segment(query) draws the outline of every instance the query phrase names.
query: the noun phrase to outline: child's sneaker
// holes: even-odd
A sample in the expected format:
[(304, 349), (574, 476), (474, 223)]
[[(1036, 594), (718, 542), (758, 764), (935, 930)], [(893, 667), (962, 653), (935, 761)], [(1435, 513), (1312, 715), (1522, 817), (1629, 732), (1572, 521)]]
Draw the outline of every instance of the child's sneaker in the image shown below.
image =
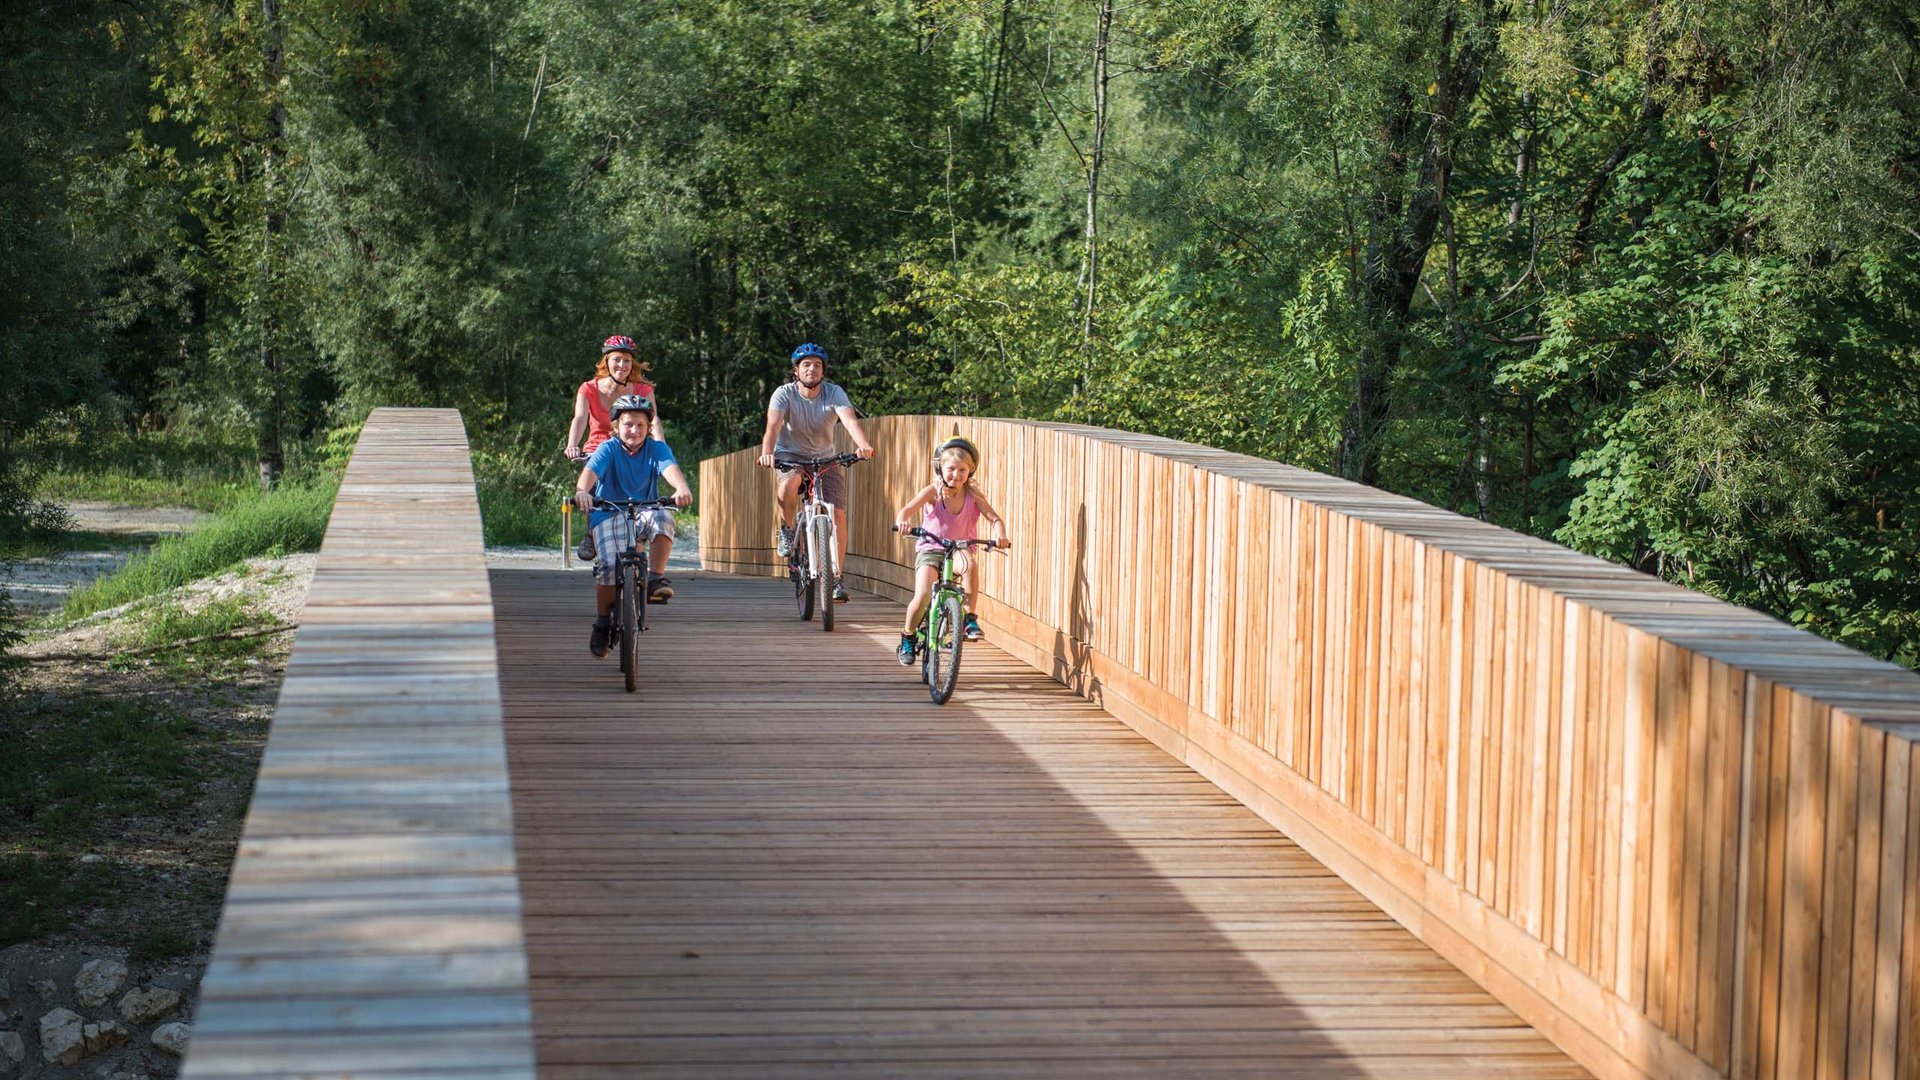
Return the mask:
[(650, 603), (659, 604), (666, 602), (675, 594), (668, 579), (659, 575), (649, 575), (648, 582), (648, 599)]
[(793, 530), (789, 527), (782, 525), (778, 531), (777, 551), (780, 557), (785, 558), (790, 557), (793, 552)]
[(849, 595), (844, 585), (844, 581), (840, 579), (836, 579), (831, 593), (831, 597), (835, 602), (844, 603), (849, 602)]
[(594, 539), (590, 531), (580, 542), (576, 549), (576, 555), (582, 562), (593, 562), (596, 558), (596, 549)]
[(610, 621), (597, 621), (593, 625), (590, 640), (590, 652), (597, 658), (604, 658), (607, 653), (611, 628)]
[(975, 615), (970, 612), (965, 615), (963, 625), (963, 635), (966, 641), (980, 641), (984, 635)]
[(897, 656), (899, 663), (903, 666), (911, 666), (915, 661), (915, 646), (913, 637), (906, 635), (902, 635), (897, 650)]

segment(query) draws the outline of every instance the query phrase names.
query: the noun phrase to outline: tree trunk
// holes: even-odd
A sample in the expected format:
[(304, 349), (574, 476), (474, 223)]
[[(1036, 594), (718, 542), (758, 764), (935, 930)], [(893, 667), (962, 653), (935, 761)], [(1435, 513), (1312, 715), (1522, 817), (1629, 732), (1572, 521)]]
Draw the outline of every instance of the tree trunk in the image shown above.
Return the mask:
[[(1401, 355), (1404, 323), (1439, 221), (1450, 165), (1452, 120), (1477, 94), (1494, 39), (1494, 3), (1481, 6), (1479, 25), (1464, 34), (1456, 51), (1458, 9), (1450, 9), (1443, 22), (1439, 44), (1439, 72), (1429, 107), (1418, 111), (1411, 92), (1403, 92), (1390, 113), (1382, 134), (1381, 171), (1377, 180), (1359, 302), (1367, 331), (1357, 356), (1354, 391), (1336, 452), (1336, 466), (1341, 476), (1371, 486), (1378, 482), (1383, 434), (1389, 419), (1388, 391)], [(1422, 145), (1420, 164), (1404, 198), (1405, 166), (1416, 146)], [(1416, 143), (1413, 119), (1421, 113), (1428, 117), (1426, 128)]]
[(1093, 130), (1087, 166), (1087, 194), (1085, 230), (1085, 302), (1083, 322), (1083, 346), (1090, 349), (1095, 326), (1098, 259), (1097, 209), (1107, 118), (1108, 50), (1113, 9), (1112, 0), (1098, 0), (1093, 72)]
[(264, 225), (260, 267), (259, 326), (262, 370), (265, 378), (266, 403), (259, 421), (258, 461), (259, 483), (264, 490), (276, 487), (284, 472), (283, 426), (284, 420), (284, 381), (276, 293), (278, 283), (274, 263), (286, 222), (278, 185), (284, 152), (285, 114), (281, 83), (284, 75), (284, 33), (279, 0), (262, 0), (263, 28), (265, 39), (265, 72), (270, 100), (263, 157), (262, 194)]

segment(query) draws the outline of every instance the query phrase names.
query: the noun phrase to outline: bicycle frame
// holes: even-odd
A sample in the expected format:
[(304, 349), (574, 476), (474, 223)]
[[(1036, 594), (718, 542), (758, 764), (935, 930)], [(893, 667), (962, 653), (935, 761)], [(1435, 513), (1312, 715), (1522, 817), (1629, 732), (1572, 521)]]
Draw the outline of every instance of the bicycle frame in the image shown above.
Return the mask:
[(788, 458), (776, 459), (775, 466), (782, 471), (798, 471), (800, 478), (792, 544), (788, 558), (789, 577), (794, 582), (802, 621), (811, 619), (818, 606), (823, 630), (832, 631), (834, 620), (829, 589), (841, 571), (834, 551), (839, 543), (834, 504), (819, 497), (817, 481), (820, 475), (833, 466), (850, 466), (860, 460), (857, 454), (843, 454), (828, 458), (808, 460)]

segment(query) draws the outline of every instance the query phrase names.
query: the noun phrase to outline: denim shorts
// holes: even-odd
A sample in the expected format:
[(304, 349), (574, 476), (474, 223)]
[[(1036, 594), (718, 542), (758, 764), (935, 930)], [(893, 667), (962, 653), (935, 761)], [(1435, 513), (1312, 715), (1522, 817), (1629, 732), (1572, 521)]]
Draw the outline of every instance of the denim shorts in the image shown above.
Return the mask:
[[(616, 583), (616, 555), (658, 536), (675, 537), (674, 513), (665, 507), (641, 512), (638, 516), (639, 536), (634, 536), (626, 513), (615, 513), (591, 529), (596, 551), (594, 574), (596, 584), (611, 586)], [(657, 576), (663, 568), (653, 567), (650, 571)]]

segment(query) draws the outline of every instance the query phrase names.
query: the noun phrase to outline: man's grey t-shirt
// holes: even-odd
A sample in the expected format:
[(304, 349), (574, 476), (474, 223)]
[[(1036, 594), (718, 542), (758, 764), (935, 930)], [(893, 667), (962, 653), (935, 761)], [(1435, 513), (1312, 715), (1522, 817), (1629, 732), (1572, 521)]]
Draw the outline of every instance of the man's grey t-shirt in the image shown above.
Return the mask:
[(777, 435), (775, 453), (815, 459), (827, 457), (837, 453), (831, 437), (837, 409), (853, 407), (842, 387), (830, 382), (822, 382), (818, 396), (810, 399), (801, 394), (797, 383), (789, 382), (776, 389), (771, 398), (769, 409), (783, 412), (786, 420)]

